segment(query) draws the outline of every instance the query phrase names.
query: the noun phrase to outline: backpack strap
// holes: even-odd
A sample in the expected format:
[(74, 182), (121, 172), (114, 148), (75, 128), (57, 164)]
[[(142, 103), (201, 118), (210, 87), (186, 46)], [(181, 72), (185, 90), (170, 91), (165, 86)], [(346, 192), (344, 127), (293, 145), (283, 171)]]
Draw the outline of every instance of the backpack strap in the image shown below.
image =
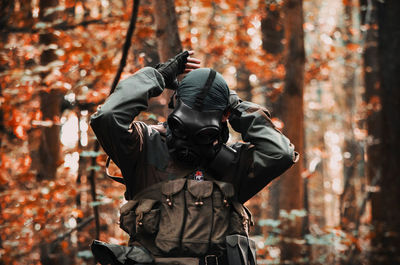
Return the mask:
[(210, 69), (210, 72), (205, 84), (201, 91), (197, 96), (194, 103), (194, 109), (200, 112), (203, 106), (203, 102), (208, 92), (211, 87), (216, 75), (216, 71), (212, 69)]
[(125, 185), (125, 182), (123, 178), (122, 177), (118, 177), (110, 175), (109, 171), (108, 167), (109, 169), (109, 163), (110, 165), (111, 158), (108, 156), (106, 163), (106, 173), (107, 177), (108, 177), (113, 180), (120, 183)]

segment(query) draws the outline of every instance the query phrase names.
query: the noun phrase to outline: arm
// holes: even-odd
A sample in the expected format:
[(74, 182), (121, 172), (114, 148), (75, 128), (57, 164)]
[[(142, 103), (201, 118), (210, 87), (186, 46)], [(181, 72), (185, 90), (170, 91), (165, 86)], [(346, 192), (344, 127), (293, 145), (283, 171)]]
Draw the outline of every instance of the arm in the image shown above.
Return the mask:
[(165, 85), (161, 74), (156, 70), (149, 67), (145, 67), (126, 79), (119, 83), (114, 93), (109, 96), (105, 102), (91, 118), (91, 126), (98, 140), (105, 151), (122, 171), (124, 178), (128, 177), (133, 169), (132, 163), (137, 160), (142, 145), (141, 138), (143, 126), (137, 127), (134, 131), (130, 127), (134, 118), (142, 111), (148, 108), (148, 98), (156, 96), (162, 93)]
[(148, 102), (149, 98), (157, 96), (161, 94), (165, 87), (171, 88), (178, 74), (187, 73), (199, 67), (200, 63), (199, 59), (188, 57), (194, 53), (185, 51), (179, 54), (165, 63), (158, 65), (157, 70), (149, 67), (145, 67), (126, 79), (119, 83), (114, 93), (109, 96), (104, 104), (91, 118), (91, 126), (104, 150), (121, 170), (126, 184), (130, 184), (133, 180), (133, 172), (136, 168), (136, 164), (143, 164), (144, 157), (140, 155), (143, 149), (143, 138), (147, 131), (147, 127), (144, 123), (138, 122), (132, 122), (137, 115), (148, 107)]
[(241, 156), (241, 161), (246, 161), (243, 166), (247, 167), (246, 176), (241, 176), (239, 181), (240, 185), (239, 196), (239, 201), (244, 202), (248, 200), (263, 188), (270, 182), (291, 167), (298, 159), (298, 153), (294, 151), (294, 147), (290, 142), (272, 123), (269, 112), (265, 108), (250, 102), (240, 101), (235, 92), (231, 91), (231, 99), (233, 98), (234, 112), (242, 114), (240, 116), (236, 114), (231, 115), (229, 122), (234, 130), (241, 133), (243, 141), (251, 143), (242, 147)]

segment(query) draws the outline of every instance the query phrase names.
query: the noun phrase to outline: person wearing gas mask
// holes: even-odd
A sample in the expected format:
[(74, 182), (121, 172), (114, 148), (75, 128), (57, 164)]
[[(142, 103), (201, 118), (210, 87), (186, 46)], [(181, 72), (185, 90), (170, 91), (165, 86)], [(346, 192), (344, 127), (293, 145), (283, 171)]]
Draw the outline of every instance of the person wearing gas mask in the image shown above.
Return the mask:
[[(91, 126), (104, 150), (121, 170), (124, 179), (118, 180), (126, 185), (125, 197), (128, 202), (121, 207), (120, 227), (130, 235), (129, 247), (94, 241), (92, 248), (95, 258), (102, 264), (179, 264), (190, 265), (211, 264), (248, 265), (256, 264), (255, 245), (248, 235), (252, 220), (250, 212), (243, 204), (297, 161), (298, 156), (289, 140), (274, 126), (266, 109), (253, 103), (240, 100), (236, 93), (229, 89), (222, 75), (210, 68), (199, 68), (199, 60), (189, 57), (194, 53), (185, 51), (155, 68), (146, 67), (119, 83), (115, 91), (91, 118)], [(149, 98), (160, 95), (165, 88), (175, 89), (173, 108), (166, 122), (157, 126), (151, 126), (133, 119), (141, 112), (147, 109)], [(229, 139), (228, 122), (234, 130), (241, 134), (243, 141), (229, 146), (225, 143)], [(177, 84), (177, 75), (187, 73), (181, 82)]]

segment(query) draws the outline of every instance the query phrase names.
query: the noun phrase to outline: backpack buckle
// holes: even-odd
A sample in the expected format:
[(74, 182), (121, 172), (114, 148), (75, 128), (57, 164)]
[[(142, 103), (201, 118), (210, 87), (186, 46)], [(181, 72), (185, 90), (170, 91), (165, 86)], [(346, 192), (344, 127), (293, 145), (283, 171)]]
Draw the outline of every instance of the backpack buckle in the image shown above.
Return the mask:
[(215, 255), (209, 255), (205, 256), (204, 261), (205, 259), (205, 265), (218, 265), (218, 257)]

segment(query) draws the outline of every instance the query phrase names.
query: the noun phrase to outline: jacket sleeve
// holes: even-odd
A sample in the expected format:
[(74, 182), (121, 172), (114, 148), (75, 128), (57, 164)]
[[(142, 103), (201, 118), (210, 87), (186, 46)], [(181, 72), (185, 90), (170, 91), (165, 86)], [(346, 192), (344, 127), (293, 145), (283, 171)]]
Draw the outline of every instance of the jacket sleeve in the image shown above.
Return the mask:
[(248, 200), (263, 188), (270, 182), (291, 167), (298, 159), (298, 153), (294, 151), (294, 146), (290, 143), (289, 139), (282, 134), (272, 123), (269, 112), (264, 108), (254, 103), (243, 101), (238, 104), (235, 108), (235, 112), (241, 113), (241, 116), (237, 115), (231, 115), (229, 122), (233, 129), (241, 134), (243, 141), (250, 143), (243, 145), (240, 154), (240, 161), (244, 162), (242, 166), (247, 167), (246, 170), (240, 170), (240, 172), (245, 172), (245, 175), (239, 177), (239, 201), (244, 202)]
[(116, 88), (115, 92), (108, 97), (105, 102), (91, 117), (90, 124), (98, 140), (105, 151), (111, 158), (116, 165), (120, 168), (126, 182), (128, 184), (130, 176), (132, 176), (134, 165), (138, 161), (138, 157), (141, 151), (143, 142), (143, 133), (145, 133), (145, 126), (140, 123), (132, 123), (135, 117), (142, 111), (148, 108), (148, 98), (160, 95), (164, 88), (164, 82), (160, 73), (156, 70), (146, 66), (128, 78), (120, 82)]

